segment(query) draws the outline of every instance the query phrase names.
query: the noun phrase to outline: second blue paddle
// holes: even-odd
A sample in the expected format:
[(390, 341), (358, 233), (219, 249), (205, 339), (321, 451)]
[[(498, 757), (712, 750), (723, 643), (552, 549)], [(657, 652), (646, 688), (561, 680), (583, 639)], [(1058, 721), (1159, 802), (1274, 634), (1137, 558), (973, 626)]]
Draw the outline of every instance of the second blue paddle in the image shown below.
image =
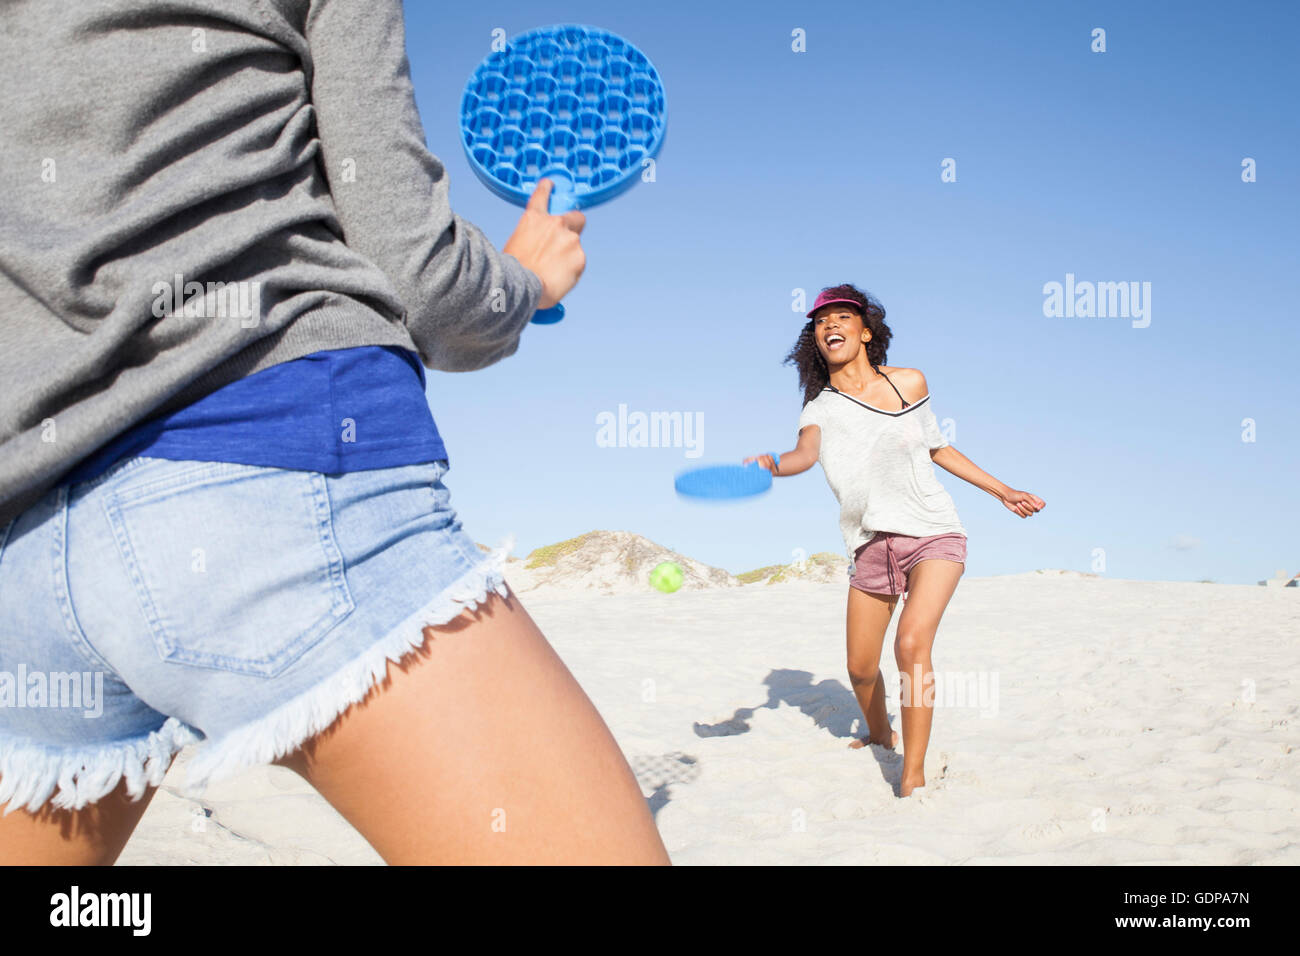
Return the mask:
[(772, 486), (772, 474), (756, 462), (748, 465), (722, 465), (704, 466), (686, 470), (677, 475), (674, 485), (678, 494), (686, 497), (702, 499), (732, 499), (753, 496), (766, 492)]

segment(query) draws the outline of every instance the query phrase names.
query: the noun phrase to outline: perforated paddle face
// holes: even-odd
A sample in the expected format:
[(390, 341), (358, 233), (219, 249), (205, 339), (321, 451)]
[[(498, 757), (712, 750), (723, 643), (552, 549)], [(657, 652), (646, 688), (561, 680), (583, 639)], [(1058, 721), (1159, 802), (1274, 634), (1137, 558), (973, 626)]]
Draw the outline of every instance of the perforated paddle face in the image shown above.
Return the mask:
[(675, 490), (680, 494), (692, 498), (715, 499), (739, 498), (760, 494), (771, 488), (772, 474), (755, 462), (748, 465), (721, 465), (700, 467), (682, 472), (675, 478)]
[(542, 177), (555, 181), (549, 211), (553, 214), (606, 202), (629, 188), (662, 145), (666, 128), (666, 101), (659, 74), (646, 56), (630, 42), (608, 31), (589, 26), (561, 25), (530, 30), (508, 41), (506, 48), (485, 58), (470, 78), (461, 101), (462, 141), (475, 174), (498, 196), (523, 207)]

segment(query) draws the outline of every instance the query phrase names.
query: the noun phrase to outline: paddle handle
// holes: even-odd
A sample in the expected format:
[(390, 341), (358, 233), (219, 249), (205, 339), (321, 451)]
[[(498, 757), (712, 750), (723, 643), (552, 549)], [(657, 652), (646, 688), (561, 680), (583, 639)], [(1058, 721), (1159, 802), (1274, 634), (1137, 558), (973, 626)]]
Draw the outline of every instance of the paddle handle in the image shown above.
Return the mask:
[[(559, 215), (577, 207), (576, 195), (572, 190), (572, 184), (560, 180), (556, 178), (551, 178), (554, 185), (548, 204), (548, 212), (552, 215)], [(563, 305), (558, 303), (550, 308), (537, 310), (530, 321), (537, 324), (553, 324), (562, 320), (566, 313)]]
[(566, 313), (562, 304), (557, 303), (555, 306), (545, 309), (541, 309), (536, 311), (530, 321), (537, 324), (553, 324), (562, 320)]

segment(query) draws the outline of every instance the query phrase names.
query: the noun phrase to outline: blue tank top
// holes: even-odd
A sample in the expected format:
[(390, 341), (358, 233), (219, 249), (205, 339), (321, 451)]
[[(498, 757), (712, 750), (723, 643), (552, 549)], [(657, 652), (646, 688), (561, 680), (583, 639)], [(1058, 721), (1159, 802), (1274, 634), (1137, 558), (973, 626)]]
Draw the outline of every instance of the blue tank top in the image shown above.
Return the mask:
[(227, 385), (179, 410), (140, 422), (87, 457), (59, 480), (64, 484), (89, 480), (126, 456), (228, 462), (334, 474), (447, 459), (447, 454), (424, 394), (425, 372), (415, 353), (397, 347), (367, 346), (317, 352), (267, 368)]

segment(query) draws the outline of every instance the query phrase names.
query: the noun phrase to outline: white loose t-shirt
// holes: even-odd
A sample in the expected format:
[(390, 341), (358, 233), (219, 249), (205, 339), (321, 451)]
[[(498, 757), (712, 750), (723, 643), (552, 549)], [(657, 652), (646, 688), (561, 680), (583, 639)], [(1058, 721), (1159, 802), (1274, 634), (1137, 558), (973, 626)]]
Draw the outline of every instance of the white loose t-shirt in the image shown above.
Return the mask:
[(840, 526), (850, 558), (879, 531), (922, 537), (952, 532), (965, 534), (951, 497), (939, 482), (928, 451), (949, 445), (941, 434), (928, 395), (899, 411), (889, 411), (872, 406), (828, 387), (803, 407), (798, 426), (818, 425), (821, 430), (819, 461), (841, 508)]

